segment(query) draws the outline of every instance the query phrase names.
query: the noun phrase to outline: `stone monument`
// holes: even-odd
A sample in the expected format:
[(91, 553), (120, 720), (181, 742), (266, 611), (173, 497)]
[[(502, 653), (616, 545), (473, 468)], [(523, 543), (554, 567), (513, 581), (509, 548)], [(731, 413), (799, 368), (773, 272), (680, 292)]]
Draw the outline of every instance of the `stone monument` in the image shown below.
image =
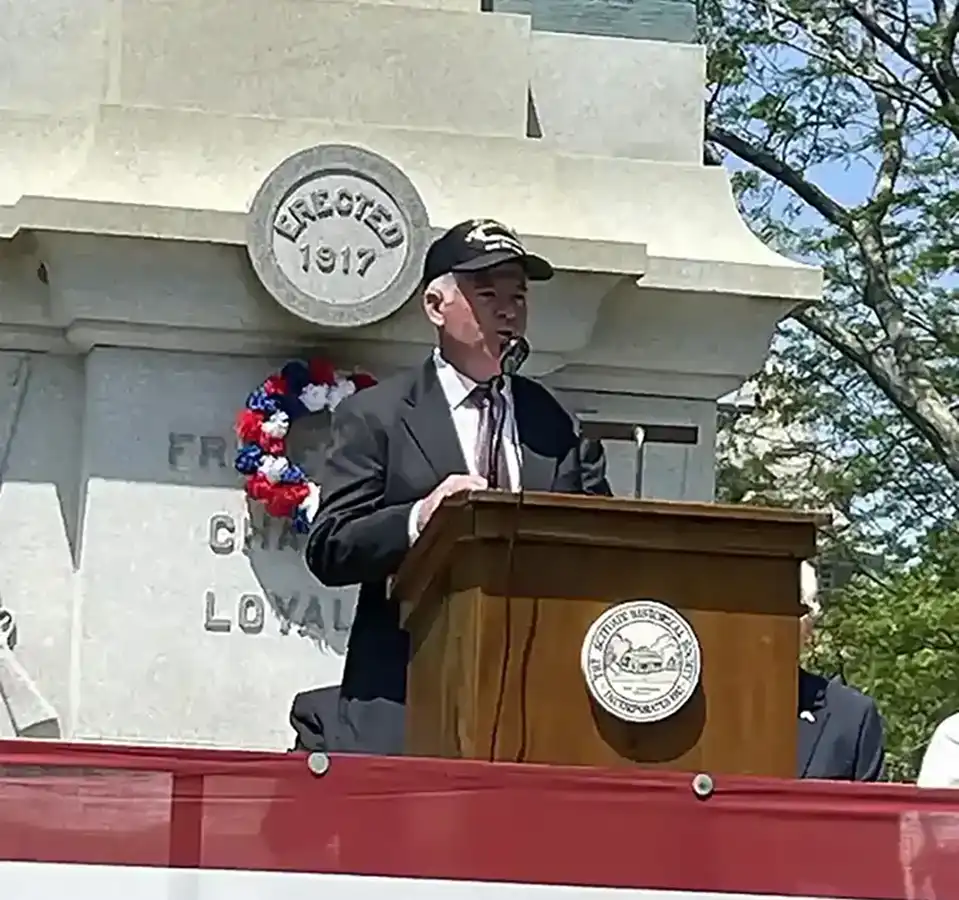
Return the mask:
[[(555, 279), (531, 292), (531, 370), (576, 409), (590, 432), (606, 440), (612, 484), (619, 493), (702, 500), (713, 497), (715, 403), (761, 365), (777, 320), (820, 293), (820, 273), (782, 258), (760, 243), (739, 219), (725, 172), (701, 165), (703, 52), (692, 43), (692, 4), (667, 0), (482, 3), (478, 0), (162, 0), (0, 0), (6, 39), (0, 105), (0, 597), (17, 629), (15, 647), (0, 637), (0, 730), (71, 739), (280, 748), (289, 746), (288, 707), (295, 690), (339, 683), (356, 591), (322, 589), (302, 566), (302, 536), (248, 504), (234, 469), (233, 419), (249, 391), (286, 359), (314, 353), (380, 377), (423, 360), (432, 340), (414, 296), (422, 254), (432, 235), (465, 218), (488, 215), (509, 223), (559, 270)], [(321, 415), (297, 426), (291, 438), (299, 462), (315, 473), (329, 421)]]

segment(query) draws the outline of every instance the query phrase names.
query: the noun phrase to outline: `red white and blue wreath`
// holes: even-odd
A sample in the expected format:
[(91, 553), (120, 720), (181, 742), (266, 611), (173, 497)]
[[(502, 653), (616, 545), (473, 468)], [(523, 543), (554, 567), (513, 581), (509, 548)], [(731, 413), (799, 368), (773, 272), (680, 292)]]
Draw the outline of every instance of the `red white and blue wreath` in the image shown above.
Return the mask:
[(246, 494), (264, 506), (267, 513), (273, 516), (291, 519), (295, 530), (301, 533), (308, 531), (319, 505), (320, 489), (287, 455), (287, 436), (292, 423), (303, 416), (333, 409), (346, 397), (377, 382), (367, 373), (340, 374), (327, 360), (314, 359), (308, 362), (290, 361), (279, 372), (271, 375), (248, 396), (244, 409), (237, 416), (235, 429), (239, 442), (235, 463), (236, 470), (245, 477)]

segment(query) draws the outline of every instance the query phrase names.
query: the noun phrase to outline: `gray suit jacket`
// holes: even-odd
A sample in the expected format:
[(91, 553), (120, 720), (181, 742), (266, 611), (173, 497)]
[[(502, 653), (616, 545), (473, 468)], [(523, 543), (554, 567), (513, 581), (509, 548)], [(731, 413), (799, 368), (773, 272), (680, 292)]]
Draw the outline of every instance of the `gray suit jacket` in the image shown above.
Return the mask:
[(797, 761), (796, 775), (800, 778), (852, 781), (878, 781), (882, 775), (884, 755), (883, 724), (874, 701), (860, 692), (839, 682), (799, 669), (799, 683)]

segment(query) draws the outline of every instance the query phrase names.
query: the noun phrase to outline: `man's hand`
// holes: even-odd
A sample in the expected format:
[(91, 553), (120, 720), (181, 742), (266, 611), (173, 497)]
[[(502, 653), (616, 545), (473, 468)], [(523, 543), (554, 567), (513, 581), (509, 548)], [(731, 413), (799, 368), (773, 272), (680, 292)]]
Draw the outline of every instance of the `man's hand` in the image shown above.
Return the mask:
[(488, 485), (487, 480), (481, 477), (472, 475), (450, 475), (434, 489), (422, 502), (419, 509), (416, 521), (418, 532), (422, 532), (434, 512), (445, 498), (457, 494), (470, 491), (487, 489)]

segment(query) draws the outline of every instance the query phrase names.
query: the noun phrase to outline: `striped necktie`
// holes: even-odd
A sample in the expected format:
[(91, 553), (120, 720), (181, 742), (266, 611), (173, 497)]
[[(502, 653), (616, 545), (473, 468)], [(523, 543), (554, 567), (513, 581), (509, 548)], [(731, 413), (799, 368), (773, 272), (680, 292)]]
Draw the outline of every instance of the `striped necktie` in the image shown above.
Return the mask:
[[(496, 381), (476, 385), (469, 398), (480, 411), (480, 418), (475, 455), (478, 474), (482, 477), (486, 478), (490, 489), (509, 489), (509, 472), (506, 459), (504, 427), (504, 420), (507, 410), (506, 401), (500, 384)], [(496, 464), (491, 466), (491, 458), (496, 452)], [(498, 440), (498, 447), (493, 446)]]

